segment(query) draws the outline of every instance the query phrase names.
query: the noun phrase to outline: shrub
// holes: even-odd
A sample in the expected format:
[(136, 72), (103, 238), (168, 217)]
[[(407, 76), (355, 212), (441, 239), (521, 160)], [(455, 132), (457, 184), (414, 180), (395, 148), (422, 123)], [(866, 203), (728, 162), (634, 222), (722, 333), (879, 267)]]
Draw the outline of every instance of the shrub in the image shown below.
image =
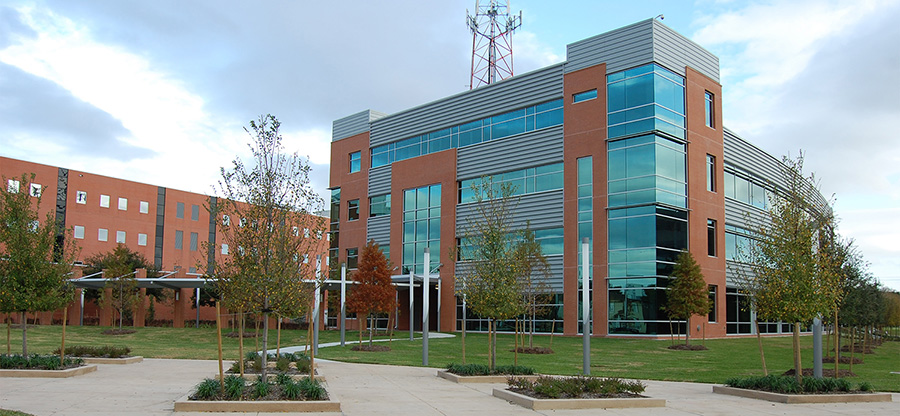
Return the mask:
[[(128, 356), (131, 350), (128, 346), (111, 346), (107, 345), (105, 346), (71, 346), (66, 348), (66, 355), (85, 357), (99, 357), (118, 358)], [(61, 349), (57, 348), (53, 353), (58, 355)]]
[(196, 386), (196, 390), (195, 397), (201, 400), (207, 400), (212, 399), (220, 394), (220, 384), (218, 380), (207, 378), (200, 383)]
[(530, 375), (534, 374), (534, 369), (529, 367), (508, 365), (509, 366), (497, 366), (493, 372), (488, 366), (481, 364), (464, 364), (466, 365), (450, 363), (447, 367), (448, 371), (455, 374), (463, 376), (496, 375)]
[(245, 386), (245, 382), (244, 378), (237, 375), (230, 375), (225, 378), (224, 382), (225, 386), (225, 394), (227, 398), (236, 399), (242, 396), (243, 390)]
[(289, 366), (291, 361), (289, 357), (283, 355), (283, 356), (277, 358), (275, 366), (277, 370), (284, 372), (289, 370)]
[(282, 386), (292, 382), (291, 378), (288, 374), (284, 373), (278, 373), (275, 378), (275, 383)]
[(802, 384), (798, 384), (795, 378), (791, 376), (786, 376), (768, 375), (770, 376), (756, 377), (733, 378), (726, 380), (725, 385), (738, 388), (767, 391), (785, 394), (814, 393), (826, 393), (849, 392), (852, 388), (852, 384), (846, 379), (803, 377)]
[(293, 382), (288, 376), (288, 382), (281, 384), (282, 390), (283, 399), (294, 400), (301, 398), (301, 388), (300, 384)]
[(56, 370), (67, 367), (79, 366), (83, 364), (83, 359), (67, 357), (61, 365), (59, 355), (45, 355), (31, 354), (26, 357), (19, 354), (6, 355), (4, 354), (0, 356), (0, 368), (5, 369), (33, 369)]
[(534, 369), (530, 367), (522, 366), (510, 365), (505, 366), (497, 366), (495, 369), (494, 374), (515, 375), (534, 375)]
[(870, 392), (874, 391), (874, 387), (868, 382), (863, 381), (865, 382), (860, 383), (859, 388), (860, 391), (865, 392)]
[(270, 385), (266, 381), (259, 377), (253, 387), (253, 397), (257, 398), (264, 397), (268, 395), (270, 391)]
[(327, 395), (325, 390), (317, 380), (310, 379), (308, 378), (304, 378), (297, 383), (304, 397), (309, 400), (327, 400)]
[(303, 373), (310, 373), (310, 361), (309, 357), (304, 354), (298, 353), (293, 355), (294, 361), (298, 372)]
[(645, 386), (638, 381), (629, 381), (613, 378), (588, 377), (584, 376), (566, 377), (554, 377), (542, 376), (532, 382), (518, 377), (510, 377), (508, 384), (511, 388), (533, 392), (537, 395), (552, 398), (570, 397), (575, 398), (587, 396), (613, 396), (622, 394), (637, 395), (644, 392)]

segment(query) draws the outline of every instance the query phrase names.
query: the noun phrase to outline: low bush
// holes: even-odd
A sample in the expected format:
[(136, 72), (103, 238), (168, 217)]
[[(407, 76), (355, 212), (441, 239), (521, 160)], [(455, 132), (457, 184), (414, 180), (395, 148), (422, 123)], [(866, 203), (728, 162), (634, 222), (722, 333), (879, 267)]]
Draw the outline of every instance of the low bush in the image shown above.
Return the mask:
[(327, 400), (327, 394), (324, 388), (317, 380), (305, 378), (297, 382), (301, 391), (303, 396), (308, 400)]
[(302, 394), (300, 384), (294, 382), (289, 377), (287, 382), (281, 384), (281, 389), (283, 398), (289, 400), (296, 400), (301, 398)]
[(509, 365), (507, 366), (497, 366), (492, 372), (488, 366), (481, 364), (458, 364), (452, 363), (447, 366), (448, 372), (459, 375), (464, 376), (502, 375), (530, 375), (534, 374), (534, 369), (530, 367)]
[(245, 378), (235, 375), (230, 375), (224, 378), (225, 390), (224, 392), (226, 397), (232, 399), (236, 399), (240, 398), (243, 392), (245, 385)]
[(270, 392), (270, 385), (266, 381), (259, 377), (255, 383), (252, 388), (252, 396), (255, 398), (260, 398), (268, 396)]
[(533, 381), (524, 378), (510, 377), (508, 384), (511, 390), (537, 397), (555, 398), (593, 398), (616, 397), (636, 397), (645, 391), (645, 387), (640, 381), (631, 381), (614, 378), (607, 378), (583, 376), (567, 377), (556, 377), (542, 376)]
[[(128, 346), (114, 346), (107, 345), (103, 346), (68, 346), (65, 351), (67, 355), (82, 357), (93, 357), (116, 358), (126, 357), (130, 354), (131, 350)], [(53, 353), (58, 355), (61, 349), (57, 348)]]
[(283, 373), (278, 373), (275, 378), (275, 383), (283, 386), (293, 381), (290, 375), (287, 374), (282, 372)]
[[(772, 392), (786, 394), (799, 394), (803, 393), (814, 394), (843, 393), (852, 391), (853, 386), (850, 381), (843, 378), (826, 378), (802, 377), (802, 383), (798, 383), (794, 377), (790, 376), (786, 376), (768, 375), (769, 376), (751, 377), (737, 377), (726, 380), (725, 385), (731, 387)], [(864, 387), (860, 385), (859, 390), (865, 392)], [(865, 388), (871, 388), (870, 384), (866, 383)]]
[(76, 367), (83, 365), (83, 360), (79, 358), (66, 357), (61, 364), (59, 355), (47, 355), (31, 354), (26, 357), (19, 354), (14, 354), (10, 355), (2, 354), (0, 357), (0, 369), (24, 369), (47, 370), (58, 370), (67, 368)]
[(220, 395), (220, 384), (218, 380), (212, 379), (207, 378), (197, 385), (195, 389), (196, 391), (194, 397), (199, 400), (210, 400), (215, 398)]

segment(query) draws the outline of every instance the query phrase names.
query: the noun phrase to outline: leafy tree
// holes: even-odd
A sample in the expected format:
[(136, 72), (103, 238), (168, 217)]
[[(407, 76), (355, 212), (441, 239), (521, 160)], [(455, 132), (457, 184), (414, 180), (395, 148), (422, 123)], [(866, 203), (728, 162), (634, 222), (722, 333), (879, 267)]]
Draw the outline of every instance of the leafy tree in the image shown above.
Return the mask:
[[(87, 258), (84, 262), (88, 265), (84, 268), (84, 275), (91, 275), (106, 269), (117, 268), (128, 273), (137, 269), (145, 269), (148, 278), (152, 278), (160, 276), (159, 269), (142, 254), (132, 250), (128, 247), (120, 244), (113, 250), (103, 253), (99, 253)], [(170, 296), (171, 289), (153, 288), (149, 288), (145, 291), (147, 296), (161, 302), (167, 300)], [(85, 289), (86, 298), (100, 300), (101, 294), (96, 290)], [(108, 271), (106, 278), (114, 274)]]
[(686, 330), (685, 345), (689, 345), (690, 327), (690, 316), (708, 314), (710, 309), (709, 290), (699, 266), (689, 251), (682, 251), (678, 256), (671, 275), (673, 279), (668, 287), (666, 310), (670, 317), (686, 321)]
[(222, 242), (232, 247), (230, 254), (224, 256), (212, 266), (218, 290), (226, 307), (235, 310), (262, 314), (264, 318), (262, 341), (262, 376), (265, 380), (267, 356), (268, 317), (273, 313), (281, 316), (296, 317), (302, 316), (312, 293), (312, 287), (302, 281), (315, 279), (315, 264), (304, 261), (304, 254), (317, 253), (322, 240), (314, 238), (324, 230), (325, 220), (313, 214), (324, 207), (324, 203), (311, 186), (309, 180), (310, 166), (308, 160), (295, 154), (284, 154), (279, 121), (271, 114), (250, 122), (250, 129), (244, 128), (251, 138), (252, 163), (246, 166), (240, 157), (236, 158), (230, 171), (222, 168), (219, 188), (222, 198), (208, 208), (219, 220)]
[(888, 291), (884, 291), (883, 294), (885, 305), (885, 311), (881, 323), (886, 326), (891, 327), (900, 327), (900, 293)]
[[(48, 212), (42, 222), (39, 212), (42, 196), (31, 197), (27, 191), (6, 187), (7, 181), (4, 177), (0, 189), (0, 312), (9, 313), (17, 312), (21, 314), (22, 330), (22, 354), (27, 357), (27, 328), (25, 317), (27, 312), (50, 311), (65, 307), (72, 299), (73, 293), (67, 281), (77, 254), (77, 249), (68, 229), (63, 236), (52, 212)], [(35, 174), (27, 175), (23, 174), (18, 180), (20, 184), (33, 183)]]
[(122, 329), (124, 314), (138, 305), (141, 299), (137, 281), (135, 277), (135, 270), (132, 266), (130, 259), (133, 254), (124, 244), (118, 244), (112, 251), (103, 255), (104, 263), (104, 276), (107, 280), (104, 286), (105, 290), (101, 291), (99, 297), (100, 303), (106, 306), (111, 306), (118, 313), (119, 329)]
[(391, 313), (397, 308), (396, 295), (396, 290), (391, 281), (391, 273), (393, 266), (386, 258), (381, 250), (374, 240), (370, 240), (363, 249), (359, 259), (357, 269), (351, 278), (358, 283), (353, 285), (347, 300), (347, 309), (359, 316), (368, 317), (370, 321), (369, 330), (369, 343), (370, 347), (373, 341), (374, 321), (375, 313)]
[[(526, 309), (524, 293), (531, 274), (540, 264), (547, 264), (540, 248), (527, 224), (522, 228), (515, 229), (513, 214), (518, 202), (513, 196), (514, 189), (507, 183), (496, 184), (491, 177), (483, 177), (479, 183), (473, 184), (476, 212), (466, 219), (460, 233), (462, 244), (459, 254), (461, 258), (470, 261), (457, 270), (461, 273), (455, 277), (461, 284), (460, 294), (466, 296), (467, 302), (475, 313), (489, 319), (490, 345), (490, 368), (494, 368), (496, 364), (496, 329), (497, 321), (507, 320), (524, 313)], [(458, 255), (451, 250), (451, 258), (455, 259)]]
[(830, 214), (830, 208), (817, 205), (813, 196), (817, 193), (814, 176), (805, 177), (802, 171), (802, 156), (796, 160), (784, 158), (783, 179), (788, 188), (780, 190), (779, 195), (771, 200), (766, 220), (755, 227), (756, 240), (748, 249), (749, 266), (752, 272), (747, 275), (757, 311), (762, 317), (794, 323), (794, 364), (797, 381), (801, 382), (802, 374), (799, 339), (800, 323), (810, 322), (814, 317), (825, 314), (835, 309), (840, 293), (839, 276), (832, 265), (835, 260), (829, 255), (836, 251), (829, 248), (829, 244), (834, 244), (833, 231), (833, 218)]

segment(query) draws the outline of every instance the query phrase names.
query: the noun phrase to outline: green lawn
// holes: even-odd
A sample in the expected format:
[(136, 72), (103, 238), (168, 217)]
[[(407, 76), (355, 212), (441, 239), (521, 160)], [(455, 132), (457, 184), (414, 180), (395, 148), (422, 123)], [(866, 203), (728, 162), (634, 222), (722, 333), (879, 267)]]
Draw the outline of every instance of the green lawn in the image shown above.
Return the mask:
[[(593, 338), (591, 344), (591, 372), (595, 375), (643, 379), (722, 383), (732, 376), (762, 375), (756, 338), (738, 338), (706, 340), (707, 351), (669, 351), (670, 340)], [(107, 327), (85, 327), (69, 326), (67, 330), (67, 345), (128, 345), (134, 354), (150, 358), (217, 359), (215, 328), (139, 328), (135, 334), (110, 336), (100, 334)], [(408, 332), (397, 333), (390, 352), (354, 352), (349, 347), (320, 348), (318, 357), (351, 362), (421, 366), (421, 340), (408, 341)], [(865, 355), (865, 364), (854, 365), (855, 382), (868, 381), (881, 391), (900, 391), (900, 374), (890, 374), (900, 370), (900, 342), (886, 342), (875, 350), (875, 354)], [(582, 338), (555, 336), (553, 340), (554, 355), (519, 355), (519, 364), (534, 367), (538, 372), (548, 374), (579, 374), (582, 367)], [(791, 337), (763, 338), (767, 363), (771, 373), (780, 373), (792, 368)], [(432, 367), (443, 367), (452, 362), (462, 363), (461, 338), (430, 339), (429, 361)], [(28, 329), (29, 352), (49, 353), (59, 346), (61, 326), (35, 326)], [(467, 334), (467, 362), (487, 363), (487, 337), (483, 334)], [(500, 334), (498, 346), (498, 364), (513, 364), (513, 336)], [(307, 331), (286, 330), (282, 332), (282, 346), (304, 345)], [(812, 337), (802, 336), (804, 367), (812, 367)], [(231, 359), (237, 358), (237, 338), (223, 338), (225, 357)], [(21, 352), (21, 330), (13, 329), (11, 337), (12, 353)], [(320, 342), (339, 341), (338, 331), (321, 331)], [(549, 347), (549, 336), (535, 336), (535, 346)], [(255, 347), (255, 339), (245, 339), (245, 350), (252, 351)], [(357, 331), (348, 331), (345, 338), (349, 341), (357, 340)], [(275, 346), (276, 334), (272, 329), (269, 340), (272, 351)], [(0, 333), (0, 339), (6, 340), (5, 333)], [(7, 352), (4, 344), (1, 352)]]

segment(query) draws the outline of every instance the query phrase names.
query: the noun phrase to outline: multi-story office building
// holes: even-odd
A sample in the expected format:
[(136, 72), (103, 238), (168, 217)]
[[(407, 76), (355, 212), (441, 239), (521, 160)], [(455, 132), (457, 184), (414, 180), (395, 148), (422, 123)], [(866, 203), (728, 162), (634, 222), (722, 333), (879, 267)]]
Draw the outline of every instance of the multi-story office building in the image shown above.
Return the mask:
[[(752, 316), (734, 280), (735, 252), (749, 238), (747, 218), (759, 217), (766, 208), (767, 194), (783, 185), (780, 162), (723, 127), (718, 57), (658, 21), (646, 20), (568, 45), (567, 61), (393, 114), (365, 111), (334, 121), (331, 164), (332, 216), (331, 261), (354, 267), (356, 256), (370, 238), (380, 245), (399, 269), (394, 273), (422, 275), (426, 268), (439, 275), (430, 313), (438, 330), (485, 329), (484, 323), (464, 308), (454, 291), (459, 263), (447, 257), (448, 248), (458, 244), (458, 227), (475, 212), (470, 186), (486, 175), (514, 186), (519, 199), (514, 220), (531, 225), (551, 266), (548, 285), (554, 294), (545, 314), (538, 319), (537, 330), (575, 334), (581, 330), (580, 241), (589, 238), (590, 294), (594, 335), (668, 335), (670, 320), (661, 309), (676, 254), (689, 249), (702, 268), (714, 306), (708, 317), (693, 318), (692, 333), (713, 336), (751, 333)], [(764, 332), (781, 332), (780, 324), (762, 325)], [(423, 248), (430, 248), (432, 264), (424, 265)], [(401, 306), (408, 300), (409, 291), (401, 290)]]

